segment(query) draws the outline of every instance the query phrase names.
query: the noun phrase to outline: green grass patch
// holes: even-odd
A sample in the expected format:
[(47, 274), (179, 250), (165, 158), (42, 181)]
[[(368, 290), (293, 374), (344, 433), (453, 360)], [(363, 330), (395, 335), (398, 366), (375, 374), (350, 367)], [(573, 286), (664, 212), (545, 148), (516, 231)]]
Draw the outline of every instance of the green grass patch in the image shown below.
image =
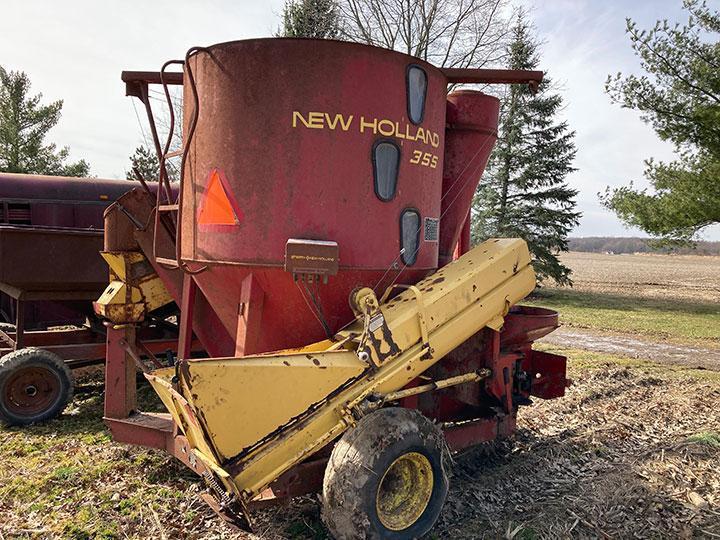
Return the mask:
[(559, 311), (561, 323), (569, 326), (638, 334), (685, 342), (712, 342), (720, 344), (720, 308), (717, 304), (647, 298), (643, 298), (578, 291), (570, 289), (557, 289), (547, 288), (539, 291), (525, 302), (530, 305), (546, 307)]
[(714, 447), (720, 447), (720, 434), (713, 432), (702, 432), (693, 435), (688, 438), (688, 441), (701, 444), (705, 444)]
[[(163, 452), (113, 443), (102, 419), (104, 395), (96, 383), (97, 390), (77, 392), (74, 401), (61, 417), (46, 423), (18, 428), (0, 428), (0, 508), (4, 512), (0, 524), (0, 534), (7, 538), (12, 531), (26, 529), (38, 532), (37, 537), (82, 539), (111, 538), (145, 538), (153, 536), (153, 512), (159, 515), (168, 537), (174, 537), (173, 528), (183, 529), (196, 518), (197, 511), (188, 507), (196, 502), (200, 480), (173, 458)], [(158, 408), (159, 402), (148, 384), (142, 381), (138, 390), (139, 402), (150, 408)]]

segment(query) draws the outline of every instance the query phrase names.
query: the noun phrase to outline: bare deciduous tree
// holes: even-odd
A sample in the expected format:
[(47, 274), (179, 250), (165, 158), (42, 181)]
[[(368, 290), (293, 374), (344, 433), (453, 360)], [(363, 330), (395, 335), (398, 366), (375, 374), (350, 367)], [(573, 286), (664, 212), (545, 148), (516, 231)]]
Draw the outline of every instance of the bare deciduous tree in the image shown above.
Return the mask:
[[(168, 152), (173, 153), (182, 149), (183, 113), (182, 87), (169, 87), (170, 104), (162, 90), (150, 88), (149, 95), (154, 114), (154, 120), (158, 135), (161, 151), (165, 149), (170, 131), (170, 105), (174, 113), (174, 120), (173, 131)], [(159, 177), (160, 159), (151, 135), (150, 127), (145, 119), (138, 115), (137, 117), (142, 137), (142, 142), (135, 150), (134, 154), (130, 156), (131, 168), (126, 173), (126, 178), (130, 180), (136, 180), (135, 167), (146, 181), (157, 181)], [(166, 161), (166, 169), (171, 182), (178, 181), (180, 176), (180, 156), (175, 156)]]
[(338, 5), (342, 23), (341, 35), (344, 39), (397, 50), (417, 57), (442, 67), (480, 67), (499, 64), (505, 57), (508, 28), (507, 19), (503, 15), (507, 0), (339, 0)]

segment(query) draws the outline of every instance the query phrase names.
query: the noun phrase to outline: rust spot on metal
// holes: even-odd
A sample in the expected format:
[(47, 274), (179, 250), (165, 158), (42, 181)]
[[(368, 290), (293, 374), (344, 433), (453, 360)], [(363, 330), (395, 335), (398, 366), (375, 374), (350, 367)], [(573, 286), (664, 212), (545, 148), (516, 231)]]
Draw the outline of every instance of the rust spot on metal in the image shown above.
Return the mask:
[(191, 373), (190, 375), (189, 365), (187, 360), (181, 360), (178, 367), (178, 371), (182, 379), (188, 387), (188, 390), (192, 390)]

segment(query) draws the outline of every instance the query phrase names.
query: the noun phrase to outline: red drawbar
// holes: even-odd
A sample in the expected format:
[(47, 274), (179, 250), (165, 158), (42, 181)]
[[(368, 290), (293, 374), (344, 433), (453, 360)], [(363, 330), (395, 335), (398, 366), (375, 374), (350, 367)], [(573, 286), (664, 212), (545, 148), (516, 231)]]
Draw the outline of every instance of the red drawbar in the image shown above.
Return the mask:
[(198, 219), (198, 225), (238, 225), (242, 217), (242, 213), (231, 198), (228, 192), (228, 185), (223, 173), (214, 167), (209, 174), (205, 193), (199, 210)]

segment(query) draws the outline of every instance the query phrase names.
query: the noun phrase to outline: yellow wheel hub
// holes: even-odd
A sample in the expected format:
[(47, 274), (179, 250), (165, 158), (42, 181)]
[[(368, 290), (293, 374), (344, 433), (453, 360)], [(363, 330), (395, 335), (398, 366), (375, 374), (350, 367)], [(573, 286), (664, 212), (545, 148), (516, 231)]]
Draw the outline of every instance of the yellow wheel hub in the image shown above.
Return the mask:
[(418, 520), (426, 509), (432, 495), (434, 481), (431, 463), (423, 454), (411, 452), (398, 457), (388, 468), (380, 482), (376, 497), (376, 506), (377, 514), (382, 524), (388, 529), (398, 531), (408, 528)]

